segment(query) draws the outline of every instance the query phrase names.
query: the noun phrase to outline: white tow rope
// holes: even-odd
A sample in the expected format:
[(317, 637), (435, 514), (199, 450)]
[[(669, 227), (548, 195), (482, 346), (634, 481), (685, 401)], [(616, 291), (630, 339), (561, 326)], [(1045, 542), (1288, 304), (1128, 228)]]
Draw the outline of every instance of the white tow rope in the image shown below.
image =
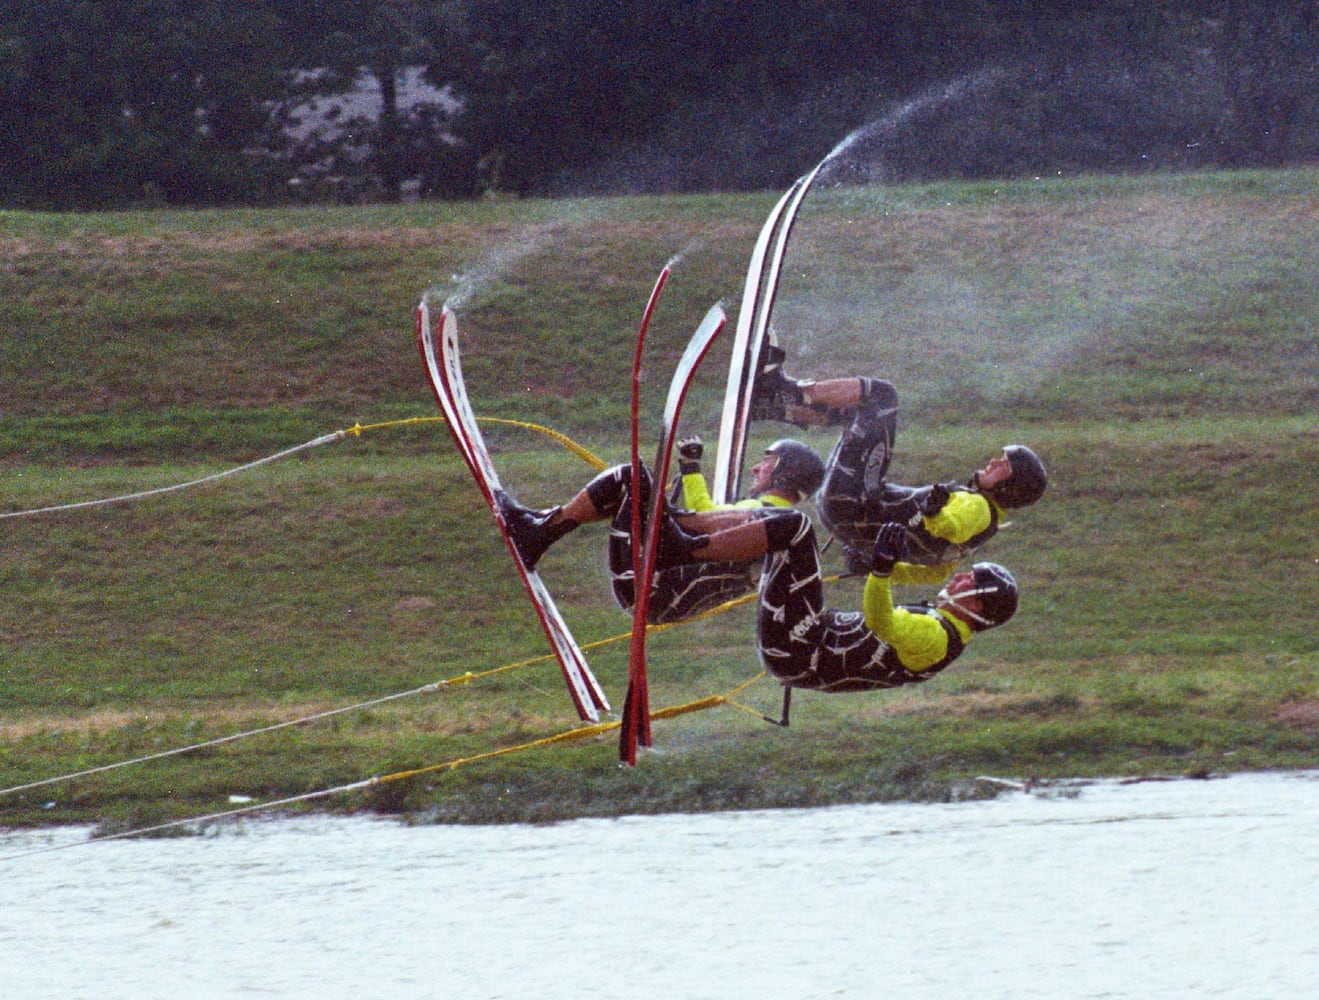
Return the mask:
[(343, 439), (350, 431), (339, 430), (257, 460), (225, 471), (187, 482), (114, 497), (18, 511), (0, 513), (0, 519), (14, 518), (90, 507), (140, 499), (180, 490), (218, 480), (288, 456), (297, 452)]

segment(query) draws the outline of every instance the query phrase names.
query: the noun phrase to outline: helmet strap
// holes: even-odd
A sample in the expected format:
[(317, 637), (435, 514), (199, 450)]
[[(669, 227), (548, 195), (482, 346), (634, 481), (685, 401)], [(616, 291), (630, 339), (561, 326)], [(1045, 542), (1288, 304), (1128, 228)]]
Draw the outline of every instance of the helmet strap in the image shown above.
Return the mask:
[(941, 605), (954, 607), (973, 621), (988, 628), (993, 627), (996, 623), (977, 613), (972, 611), (961, 603), (959, 599), (979, 595), (997, 593), (999, 589), (995, 586), (989, 586), (961, 592), (954, 595), (949, 594), (946, 589), (941, 589), (935, 598)]

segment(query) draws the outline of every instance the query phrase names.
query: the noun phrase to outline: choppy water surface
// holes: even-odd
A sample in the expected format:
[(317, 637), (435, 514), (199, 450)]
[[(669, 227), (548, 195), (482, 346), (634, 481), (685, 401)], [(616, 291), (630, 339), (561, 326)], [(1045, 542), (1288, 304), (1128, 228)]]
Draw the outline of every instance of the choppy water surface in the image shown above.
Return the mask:
[(112, 841), (14, 857), (86, 838), (85, 830), (0, 835), (0, 971), (0, 997), (569, 997), (628, 994), (638, 997), (1215, 997), (1271, 998), (1319, 996), (1319, 772), (1138, 784), (1100, 783), (1008, 794), (992, 802), (880, 806), (581, 821), (541, 827), (410, 827), (385, 819), (339, 819), (251, 822), (199, 838)]

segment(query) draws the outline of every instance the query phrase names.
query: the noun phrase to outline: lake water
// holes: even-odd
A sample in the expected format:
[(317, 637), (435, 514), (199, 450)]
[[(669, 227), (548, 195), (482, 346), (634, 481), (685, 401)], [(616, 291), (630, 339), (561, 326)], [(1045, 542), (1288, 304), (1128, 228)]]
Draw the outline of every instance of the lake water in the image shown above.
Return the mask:
[(976, 998), (1319, 997), (1319, 772), (1244, 775), (1206, 781), (1080, 783), (1006, 794), (992, 801), (937, 805), (889, 805), (576, 821), (548, 826), (408, 826), (389, 819), (321, 818), (244, 822), (197, 837), (84, 843), (87, 829), (0, 834), (0, 998), (339, 997), (545, 998), (625, 995), (638, 998), (921, 997)]

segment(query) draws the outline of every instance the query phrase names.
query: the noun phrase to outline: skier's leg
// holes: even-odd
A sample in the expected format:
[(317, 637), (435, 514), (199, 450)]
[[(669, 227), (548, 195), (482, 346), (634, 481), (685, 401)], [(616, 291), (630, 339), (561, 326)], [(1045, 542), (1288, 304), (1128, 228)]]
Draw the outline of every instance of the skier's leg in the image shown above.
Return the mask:
[[(631, 486), (631, 465), (622, 465), (595, 478), (585, 489), (594, 508), (603, 515), (613, 513), (608, 544), (608, 560), (615, 598), (622, 607), (631, 609), (635, 600), (633, 570), (632, 505), (635, 496)], [(662, 512), (655, 564), (658, 569), (700, 561), (692, 555), (693, 550), (705, 544), (706, 536), (702, 534), (690, 534), (681, 527), (666, 507)], [(648, 517), (652, 485), (649, 471), (643, 467), (640, 486), (635, 498), (642, 503), (641, 527), (644, 533)]]
[(769, 551), (761, 578), (757, 630), (759, 654), (766, 669), (786, 684), (810, 678), (815, 625), (823, 609), (823, 593), (814, 529), (808, 516), (797, 510), (764, 521)]
[(825, 426), (844, 426), (849, 423), (875, 380), (855, 377), (828, 379), (820, 381), (794, 379), (783, 371), (784, 351), (775, 344), (767, 343), (764, 347), (755, 377), (750, 414), (751, 420), (771, 420), (790, 423), (803, 428)]
[(604, 470), (594, 478), (567, 503), (547, 509), (532, 509), (521, 504), (505, 491), (496, 491), (495, 498), (510, 535), (525, 566), (532, 570), (546, 550), (555, 542), (582, 524), (599, 520), (616, 512), (626, 495), (630, 474), (630, 466), (620, 465)]
[(881, 491), (891, 458), (897, 422), (898, 404), (897, 392), (893, 384), (885, 380), (862, 378), (860, 401), (850, 424), (840, 437), (827, 463), (819, 510), (823, 524), (847, 545), (862, 547), (872, 538), (877, 525), (869, 524), (867, 513), (869, 498)]

